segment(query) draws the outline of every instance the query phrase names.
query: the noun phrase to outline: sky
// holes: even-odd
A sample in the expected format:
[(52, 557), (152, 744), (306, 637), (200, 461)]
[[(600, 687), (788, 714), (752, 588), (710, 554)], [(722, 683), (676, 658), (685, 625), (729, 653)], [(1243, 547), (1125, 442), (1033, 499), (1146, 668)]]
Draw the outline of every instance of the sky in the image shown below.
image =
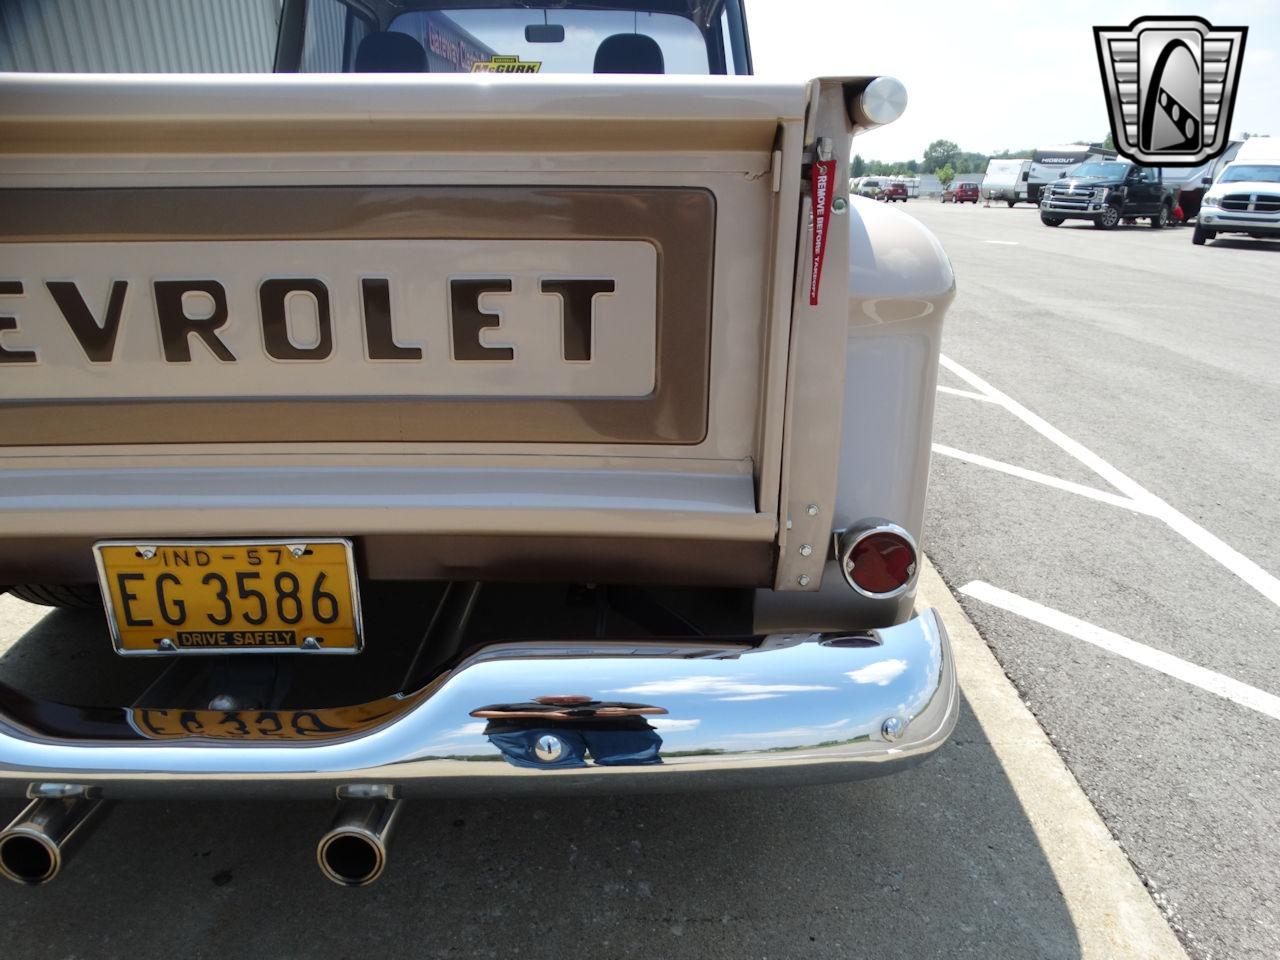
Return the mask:
[(920, 158), (927, 143), (940, 138), (955, 141), (962, 150), (987, 153), (1106, 137), (1109, 127), (1092, 32), (1094, 26), (1126, 25), (1139, 15), (1198, 15), (1215, 25), (1249, 27), (1231, 134), (1236, 139), (1242, 131), (1280, 136), (1280, 0), (1140, 0), (1061, 0), (975, 0), (961, 3), (920, 0), (898, 4), (847, 0), (745, 0), (756, 75), (780, 81), (822, 76), (893, 75), (908, 89), (909, 105), (902, 119), (854, 139), (854, 150), (869, 159), (892, 161)]

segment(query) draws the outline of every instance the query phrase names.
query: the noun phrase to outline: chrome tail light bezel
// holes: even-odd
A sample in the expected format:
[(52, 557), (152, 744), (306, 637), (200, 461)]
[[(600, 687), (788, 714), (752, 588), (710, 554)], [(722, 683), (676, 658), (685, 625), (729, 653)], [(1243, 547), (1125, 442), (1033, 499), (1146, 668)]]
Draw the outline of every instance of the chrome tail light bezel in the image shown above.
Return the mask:
[[(847, 529), (835, 532), (834, 538), (836, 561), (845, 583), (862, 596), (874, 600), (891, 600), (900, 597), (912, 589), (918, 580), (920, 564), (920, 552), (914, 536), (902, 526), (882, 519), (868, 519)], [(873, 592), (862, 587), (853, 579), (851, 557), (857, 546), (872, 535), (888, 534), (903, 540), (910, 550), (913, 558), (908, 578), (899, 586), (887, 592)]]

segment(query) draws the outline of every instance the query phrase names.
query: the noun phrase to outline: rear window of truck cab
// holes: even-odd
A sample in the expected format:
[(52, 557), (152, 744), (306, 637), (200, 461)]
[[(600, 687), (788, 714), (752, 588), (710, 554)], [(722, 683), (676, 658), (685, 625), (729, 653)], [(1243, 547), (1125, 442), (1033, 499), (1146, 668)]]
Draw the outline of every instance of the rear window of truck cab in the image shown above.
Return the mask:
[(183, 3), (181, 17), (154, 0), (112, 0), (110, 16), (98, 17), (99, 0), (0, 0), (0, 72), (223, 73), (303, 72), (312, 73), (599, 73), (725, 75), (752, 73), (741, 0), (231, 0)]
[[(291, 25), (282, 19), (282, 41), (276, 69), (308, 72), (666, 74), (700, 75), (750, 73), (739, 0), (647, 0), (544, 3), (458, 0), (448, 3), (380, 0), (357, 7), (342, 0), (293, 0), (282, 16), (302, 14), (300, 22)], [(300, 55), (291, 63), (286, 39), (290, 28), (301, 33)]]

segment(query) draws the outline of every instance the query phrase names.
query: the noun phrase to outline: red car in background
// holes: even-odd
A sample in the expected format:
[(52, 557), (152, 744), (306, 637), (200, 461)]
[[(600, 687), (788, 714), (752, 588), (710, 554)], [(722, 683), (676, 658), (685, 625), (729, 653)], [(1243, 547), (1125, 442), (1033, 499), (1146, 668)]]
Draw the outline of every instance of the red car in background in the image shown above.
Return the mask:
[(908, 189), (904, 183), (898, 182), (892, 182), (885, 187), (877, 198), (889, 202), (895, 202), (900, 200), (905, 203), (909, 197)]
[(950, 202), (958, 203), (967, 202), (977, 204), (979, 197), (979, 184), (971, 182), (961, 182), (943, 190), (941, 199), (943, 203)]

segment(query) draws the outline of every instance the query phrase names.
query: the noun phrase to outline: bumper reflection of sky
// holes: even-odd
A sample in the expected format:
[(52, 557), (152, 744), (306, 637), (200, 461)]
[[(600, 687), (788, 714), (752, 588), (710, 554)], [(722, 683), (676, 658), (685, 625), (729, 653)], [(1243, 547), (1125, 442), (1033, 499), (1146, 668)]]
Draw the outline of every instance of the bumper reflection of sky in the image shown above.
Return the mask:
[(940, 665), (940, 652), (921, 634), (900, 637), (889, 652), (883, 648), (837, 649), (812, 643), (721, 658), (622, 657), (589, 659), (551, 658), (487, 663), (461, 671), (437, 694), (448, 710), (464, 704), (459, 723), (422, 750), (424, 755), (466, 757), (494, 756), (496, 751), (485, 736), (486, 721), (465, 719), (467, 711), (485, 703), (532, 700), (538, 697), (579, 694), (601, 699), (630, 698), (665, 708), (668, 714), (645, 718), (662, 739), (664, 756), (693, 752), (795, 749), (877, 736), (882, 720), (893, 714), (908, 719), (924, 708), (933, 692)]

